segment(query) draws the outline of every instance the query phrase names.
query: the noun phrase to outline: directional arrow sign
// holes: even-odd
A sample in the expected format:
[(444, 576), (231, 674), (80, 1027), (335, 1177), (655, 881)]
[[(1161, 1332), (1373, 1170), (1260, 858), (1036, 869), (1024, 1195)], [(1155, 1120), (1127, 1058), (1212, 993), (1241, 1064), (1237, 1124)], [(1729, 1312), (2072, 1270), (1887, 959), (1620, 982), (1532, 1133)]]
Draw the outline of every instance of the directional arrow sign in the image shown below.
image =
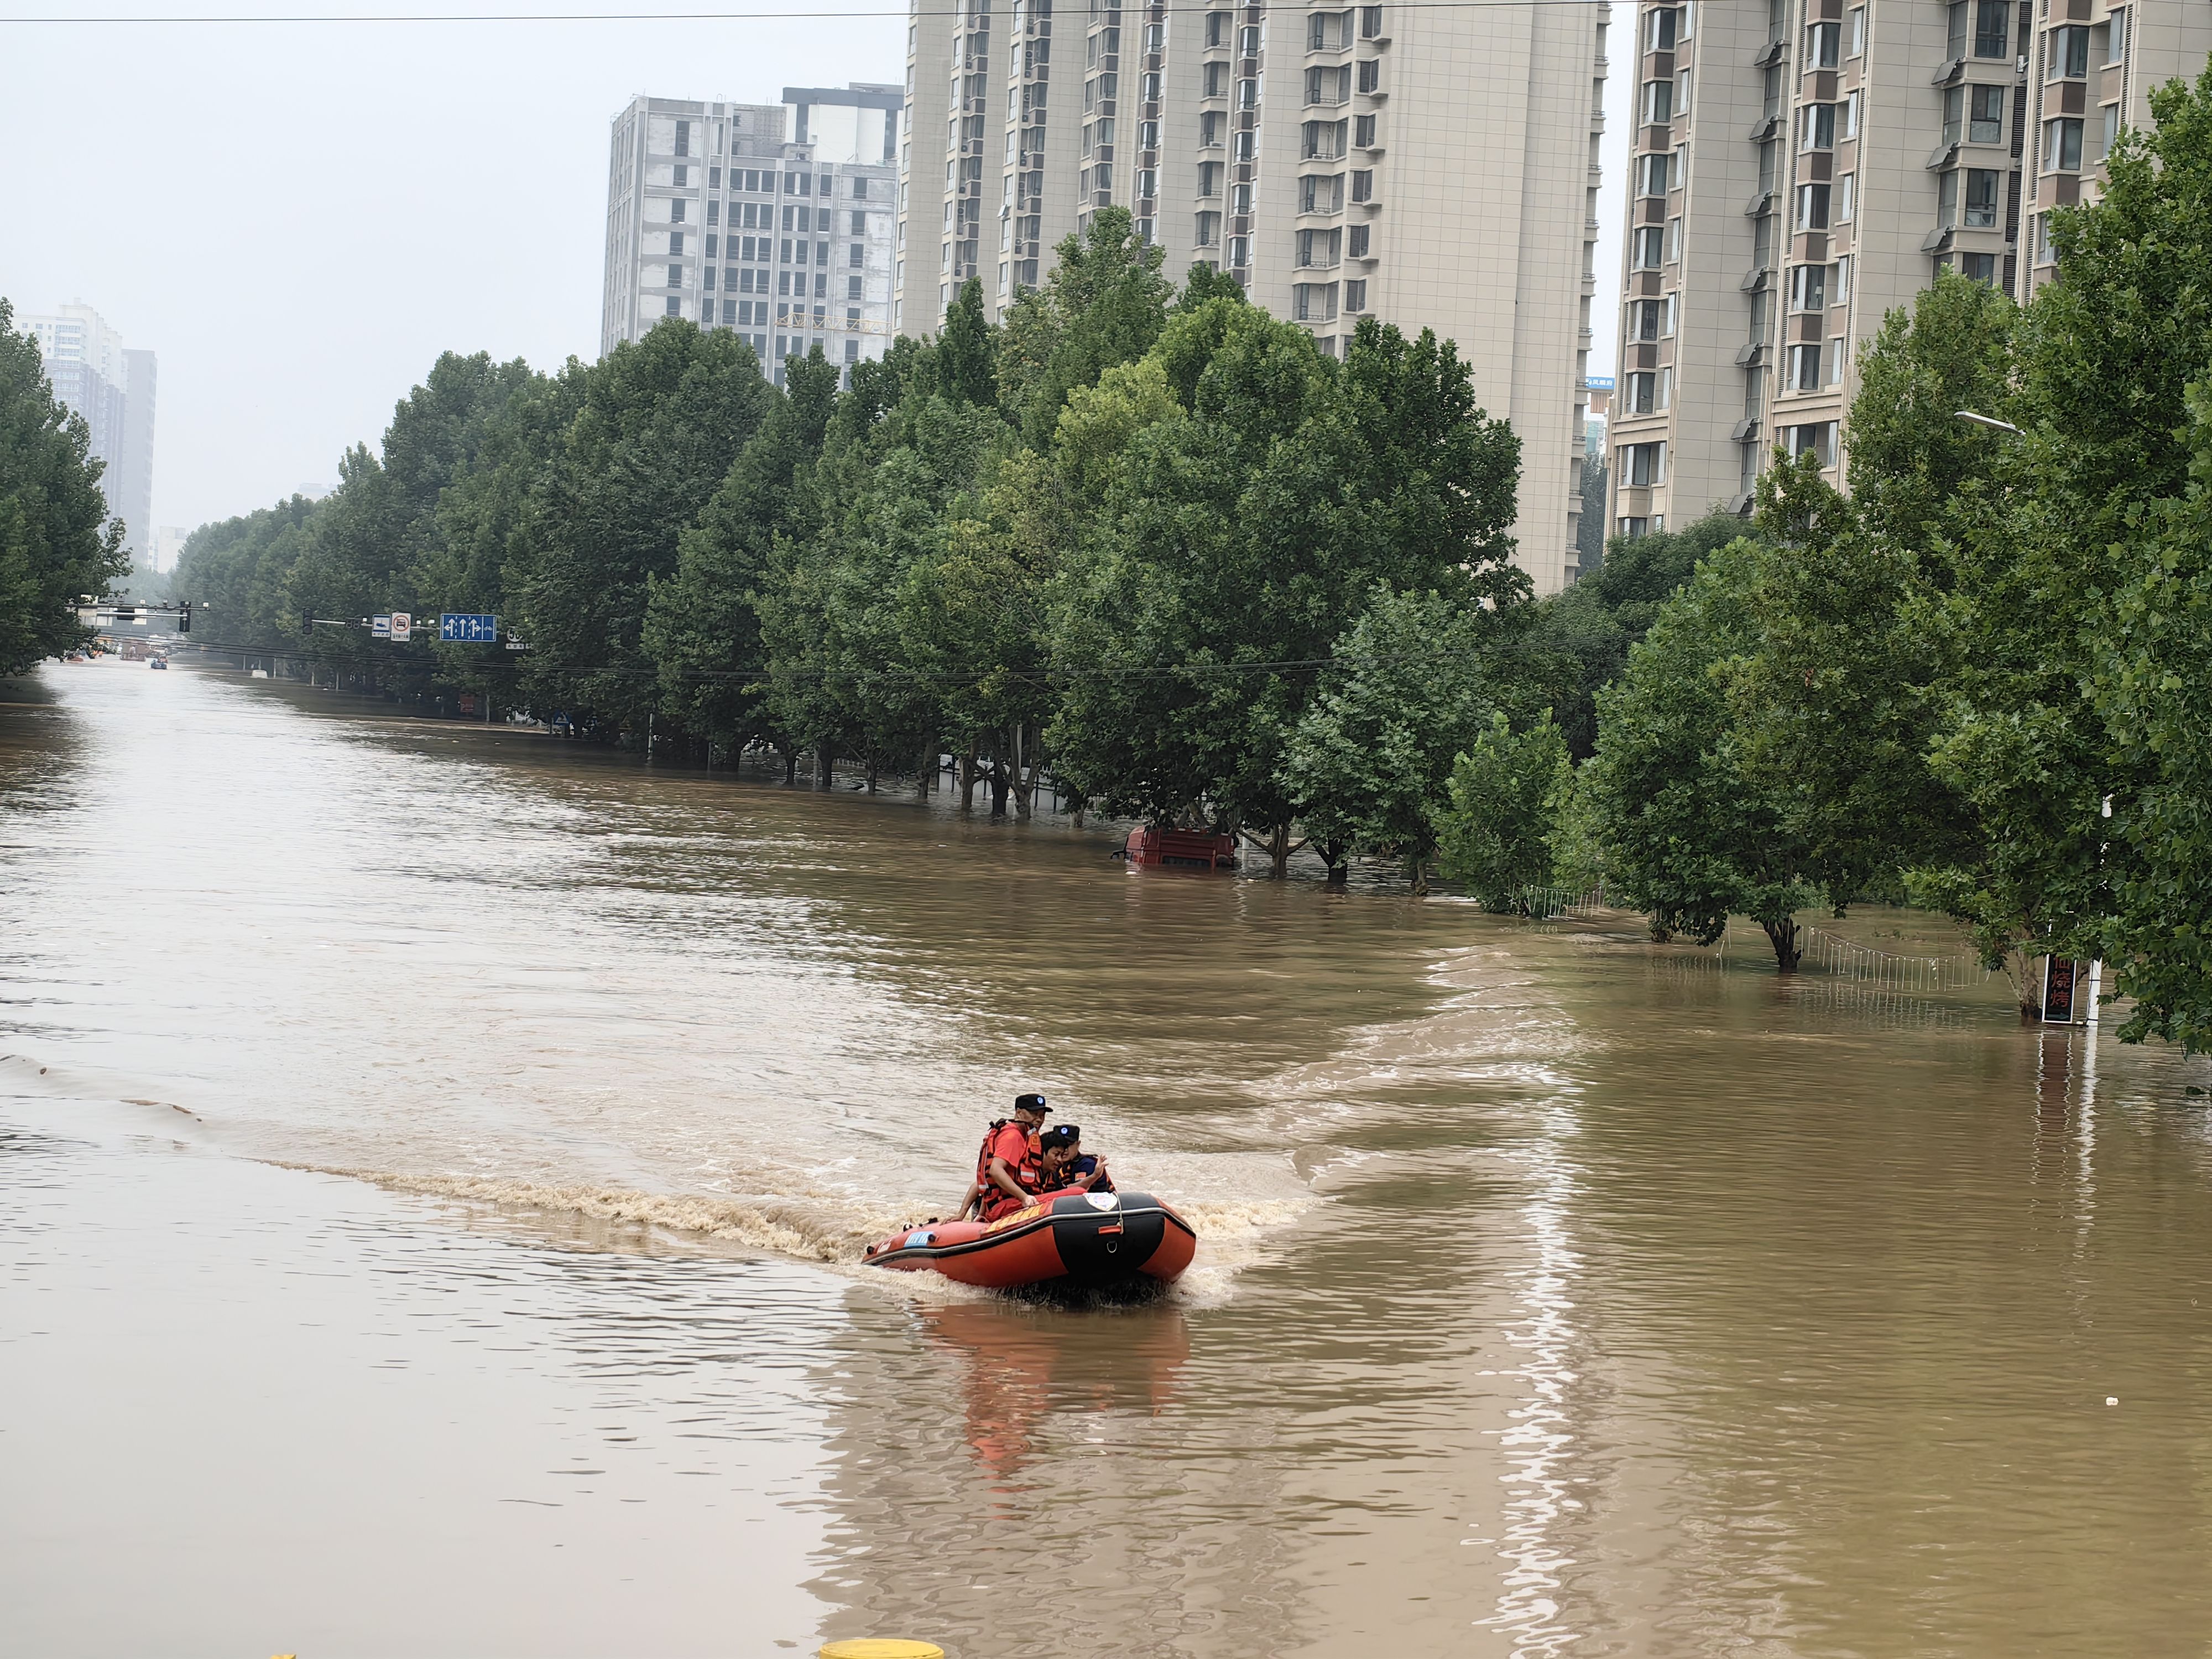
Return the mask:
[(498, 632), (496, 615), (486, 613), (441, 613), (439, 627), (439, 639), (447, 642), (496, 643)]

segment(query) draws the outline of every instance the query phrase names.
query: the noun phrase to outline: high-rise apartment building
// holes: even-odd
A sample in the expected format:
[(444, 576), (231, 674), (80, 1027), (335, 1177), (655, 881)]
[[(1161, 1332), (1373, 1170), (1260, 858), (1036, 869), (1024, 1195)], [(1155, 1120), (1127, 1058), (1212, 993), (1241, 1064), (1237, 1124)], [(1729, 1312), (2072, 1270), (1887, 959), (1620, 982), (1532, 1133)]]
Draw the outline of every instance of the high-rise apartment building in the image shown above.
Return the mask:
[(2033, 40), (2023, 44), (2024, 70), (2040, 119), (2040, 130), (2027, 149), (2025, 191), (2028, 207), (2027, 276), (2029, 290), (2056, 276), (2049, 228), (2050, 210), (2096, 199), (2105, 181), (2105, 161), (2122, 129), (2147, 130), (2154, 125), (2148, 98), (2152, 88), (2174, 78), (2194, 82), (2212, 54), (2212, 8), (2163, 0), (2108, 5), (2099, 0), (2039, 0)]
[(896, 127), (902, 96), (899, 88), (857, 83), (845, 89), (785, 88), (782, 104), (761, 106), (637, 97), (613, 122), (602, 322), (602, 352), (672, 316), (742, 333), (781, 385), (783, 362), (820, 343), (830, 361), (847, 364), (882, 356), (891, 332)]
[(908, 110), (901, 155), (900, 328), (931, 332), (961, 282), (978, 276), (994, 316), (1048, 273), (1055, 244), (1105, 205), (1124, 206), (1176, 278), (1197, 261), (1234, 273), (1255, 301), (1307, 327), (1323, 352), (1336, 355), (1362, 315), (1455, 339), (1487, 410), (1510, 419), (1522, 444), (1519, 556), (1540, 592), (1555, 591), (1576, 574), (1583, 443), (1582, 380), (1590, 335), (1607, 8), (1600, 3), (1474, 7), (1225, 4), (1213, 10), (1147, 0), (1054, 13), (1051, 0), (969, 0), (949, 18), (915, 0), (909, 28)]
[(2200, 71), (2212, 46), (2212, 14), (2176, 0), (2108, 6), (2100, 0), (1774, 0), (1731, 6), (1648, 0), (1638, 8), (1637, 116), (1625, 243), (1620, 358), (1612, 413), (1611, 528), (1629, 536), (1686, 522), (1715, 507), (1743, 513), (1773, 448), (1817, 454), (1837, 483), (1845, 477), (1844, 416), (1856, 390), (1857, 353), (1886, 317), (1948, 267), (2022, 298), (2051, 273), (2046, 212), (2094, 191), (2097, 167), (2120, 127), (2148, 125), (2149, 86)]
[(125, 526), (125, 545), (141, 568), (151, 570), (154, 550), (151, 495), (157, 368), (155, 352), (125, 348), (122, 338), (92, 307), (75, 303), (50, 314), (25, 317), (21, 323), (39, 344), (46, 376), (59, 402), (85, 419), (91, 435), (90, 454), (106, 464), (100, 484), (111, 514)]

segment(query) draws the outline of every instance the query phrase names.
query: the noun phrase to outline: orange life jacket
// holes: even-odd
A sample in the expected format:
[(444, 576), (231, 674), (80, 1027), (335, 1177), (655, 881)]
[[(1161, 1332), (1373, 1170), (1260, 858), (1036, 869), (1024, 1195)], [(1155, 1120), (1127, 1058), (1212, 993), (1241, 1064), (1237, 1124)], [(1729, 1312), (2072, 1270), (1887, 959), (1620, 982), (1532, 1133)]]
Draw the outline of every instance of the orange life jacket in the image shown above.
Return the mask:
[[(989, 1181), (989, 1167), (1000, 1132), (1014, 1121), (1010, 1119), (994, 1120), (988, 1128), (980, 1148), (975, 1182), (985, 1188), (985, 1201), (987, 1207), (994, 1198), (1006, 1199), (1006, 1195)], [(1017, 1182), (1029, 1191), (1036, 1192), (1040, 1180), (1036, 1160), (1042, 1150), (1036, 1137), (1032, 1133), (1027, 1137), (1025, 1152), (1019, 1162), (1010, 1162)]]

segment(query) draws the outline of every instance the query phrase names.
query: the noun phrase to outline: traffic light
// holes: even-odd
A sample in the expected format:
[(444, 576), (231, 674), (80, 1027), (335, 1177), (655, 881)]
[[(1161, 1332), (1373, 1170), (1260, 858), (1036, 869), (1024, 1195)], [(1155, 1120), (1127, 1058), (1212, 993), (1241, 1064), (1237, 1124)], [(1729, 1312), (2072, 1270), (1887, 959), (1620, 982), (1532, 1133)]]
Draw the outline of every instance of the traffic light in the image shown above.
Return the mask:
[(187, 599), (181, 602), (176, 629), (179, 634), (191, 632), (192, 602)]

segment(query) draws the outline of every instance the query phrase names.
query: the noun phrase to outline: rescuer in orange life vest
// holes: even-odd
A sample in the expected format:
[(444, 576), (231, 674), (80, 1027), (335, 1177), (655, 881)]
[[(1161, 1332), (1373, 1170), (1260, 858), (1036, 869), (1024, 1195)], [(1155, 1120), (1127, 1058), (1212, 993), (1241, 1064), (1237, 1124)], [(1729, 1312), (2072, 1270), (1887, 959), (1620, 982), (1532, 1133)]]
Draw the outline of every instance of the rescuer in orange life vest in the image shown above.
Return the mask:
[(988, 1127), (979, 1152), (975, 1176), (954, 1218), (964, 1218), (974, 1210), (981, 1220), (990, 1221), (1027, 1206), (1039, 1189), (1041, 1147), (1037, 1137), (1049, 1109), (1042, 1094), (1029, 1093), (1016, 1097), (1013, 1118), (994, 1121)]

